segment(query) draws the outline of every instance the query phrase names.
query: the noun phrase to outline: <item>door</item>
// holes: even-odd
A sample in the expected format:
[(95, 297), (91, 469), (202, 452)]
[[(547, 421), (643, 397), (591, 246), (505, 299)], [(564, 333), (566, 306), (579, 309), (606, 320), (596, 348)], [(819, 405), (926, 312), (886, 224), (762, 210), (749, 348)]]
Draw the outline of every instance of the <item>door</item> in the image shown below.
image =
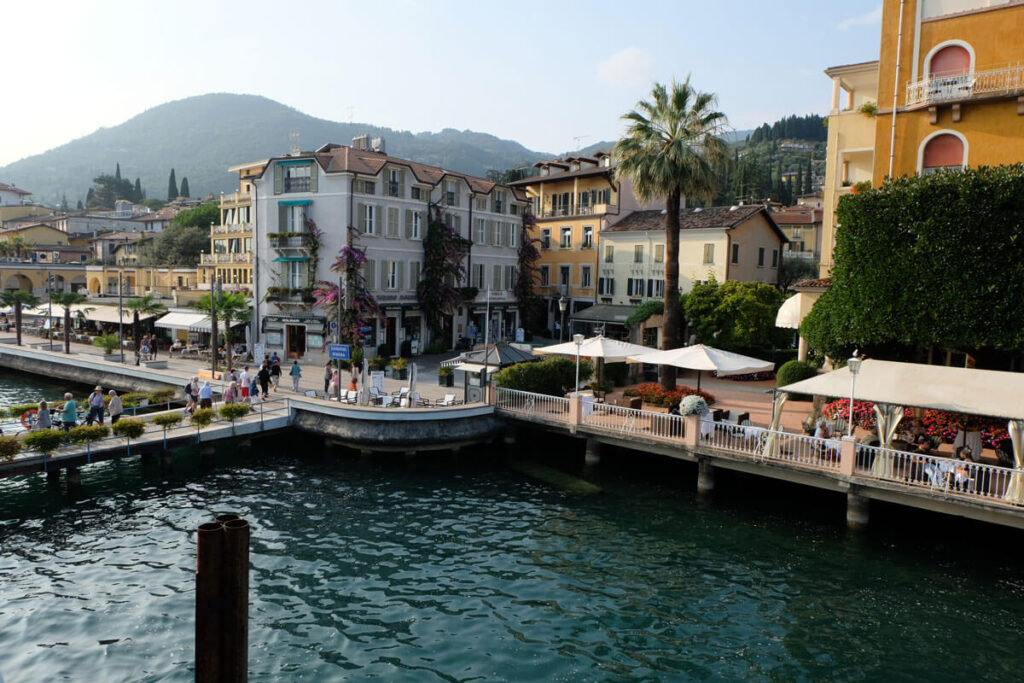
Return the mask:
[(286, 325), (286, 354), (287, 358), (292, 359), (302, 358), (306, 347), (306, 335), (305, 326), (301, 325)]
[(389, 350), (391, 355), (395, 355), (398, 350), (396, 343), (396, 329), (397, 319), (393, 317), (388, 317), (386, 320), (386, 335), (385, 342)]

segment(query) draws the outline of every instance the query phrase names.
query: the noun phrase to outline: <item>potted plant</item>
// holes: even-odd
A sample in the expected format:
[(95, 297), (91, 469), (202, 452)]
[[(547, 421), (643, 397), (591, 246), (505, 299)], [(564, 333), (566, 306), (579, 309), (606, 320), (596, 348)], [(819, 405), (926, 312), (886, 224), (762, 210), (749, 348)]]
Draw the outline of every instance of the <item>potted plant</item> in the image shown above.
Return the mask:
[(8, 437), (0, 437), (0, 462), (9, 462), (15, 458), (21, 449), (21, 442), (15, 437), (12, 436)]
[(219, 412), (221, 417), (231, 422), (232, 430), (234, 434), (234, 424), (235, 420), (245, 416), (250, 413), (250, 405), (247, 403), (231, 403), (222, 405)]
[(872, 189), (872, 185), (870, 181), (860, 181), (852, 185), (851, 194), (859, 194), (866, 191)]
[(86, 445), (87, 453), (91, 455), (91, 443), (98, 441), (108, 436), (110, 432), (110, 428), (104, 425), (81, 425), (71, 429), (67, 434), (67, 440), (80, 445)]
[(102, 348), (104, 352), (104, 356), (110, 356), (114, 350), (118, 348), (119, 344), (118, 338), (112, 334), (99, 335), (93, 339), (93, 345)]
[(407, 379), (408, 373), (407, 366), (407, 362), (405, 358), (400, 357), (391, 361), (392, 376), (398, 379), (403, 380)]
[(859, 112), (864, 115), (869, 117), (873, 117), (877, 115), (878, 108), (876, 102), (872, 101), (865, 101), (859, 108)]
[(22, 439), (22, 445), (28, 448), (37, 450), (47, 457), (62, 446), (65, 439), (65, 435), (62, 431), (51, 429), (37, 429), (32, 431)]
[(167, 447), (166, 442), (166, 435), (168, 429), (177, 425), (182, 421), (183, 417), (180, 413), (174, 412), (176, 413), (166, 413), (157, 415), (152, 418), (151, 422), (161, 427), (163, 431), (163, 447), (165, 451)]
[(454, 383), (454, 369), (449, 366), (441, 366), (438, 370), (438, 384), (442, 387), (452, 387)]
[(190, 418), (191, 424), (197, 427), (197, 440), (201, 439), (200, 438), (199, 430), (208, 426), (213, 422), (217, 415), (217, 413), (211, 408), (202, 408), (193, 412)]

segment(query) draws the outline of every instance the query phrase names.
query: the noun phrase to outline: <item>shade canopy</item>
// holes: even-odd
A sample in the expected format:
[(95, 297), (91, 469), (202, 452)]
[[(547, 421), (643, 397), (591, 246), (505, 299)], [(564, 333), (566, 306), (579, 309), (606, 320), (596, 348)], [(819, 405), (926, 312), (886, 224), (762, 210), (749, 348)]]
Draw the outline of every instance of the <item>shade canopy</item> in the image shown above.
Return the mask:
[(155, 326), (160, 328), (182, 330), (190, 330), (205, 325), (205, 329), (209, 329), (210, 324), (209, 317), (204, 314), (196, 312), (188, 312), (174, 311), (165, 315), (155, 322)]
[[(858, 400), (912, 407), (919, 407), (959, 413), (1019, 420), (1024, 418), (1024, 373), (1019, 373), (906, 363), (869, 359), (863, 361), (856, 379), (854, 398)], [(851, 389), (851, 371), (847, 368), (842, 368), (822, 375), (781, 387), (782, 392), (849, 398)]]
[(799, 329), (802, 321), (811, 310), (814, 304), (821, 295), (817, 292), (800, 292), (787, 299), (780, 307), (777, 313), (775, 327)]
[(579, 355), (584, 357), (595, 358), (600, 358), (608, 362), (621, 362), (633, 355), (641, 354), (652, 351), (650, 348), (598, 335), (584, 340), (577, 351), (577, 345), (573, 342), (569, 342), (533, 349), (533, 353), (537, 355), (549, 354), (573, 356)]
[[(122, 322), (126, 324), (131, 323), (134, 318), (133, 311), (123, 306), (120, 318), (118, 312), (118, 307), (114, 306), (96, 305), (97, 306), (83, 305), (79, 308), (81, 308), (87, 320), (104, 323), (115, 323)], [(139, 321), (146, 320), (155, 317), (155, 314), (139, 314)], [(72, 306), (72, 312), (74, 313), (76, 307)]]
[(680, 368), (702, 371), (715, 371), (721, 376), (738, 375), (774, 371), (774, 363), (700, 344), (691, 346), (630, 356), (628, 362), (668, 365)]

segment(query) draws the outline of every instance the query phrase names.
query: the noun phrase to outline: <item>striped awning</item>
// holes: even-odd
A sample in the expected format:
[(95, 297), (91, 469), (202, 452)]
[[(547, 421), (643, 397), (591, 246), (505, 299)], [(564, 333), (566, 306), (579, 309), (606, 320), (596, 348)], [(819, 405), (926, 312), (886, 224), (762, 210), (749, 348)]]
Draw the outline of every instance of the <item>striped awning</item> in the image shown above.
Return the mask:
[(209, 329), (209, 317), (201, 313), (195, 312), (170, 312), (155, 322), (155, 326), (161, 328), (181, 330), (191, 330), (205, 322), (206, 329)]

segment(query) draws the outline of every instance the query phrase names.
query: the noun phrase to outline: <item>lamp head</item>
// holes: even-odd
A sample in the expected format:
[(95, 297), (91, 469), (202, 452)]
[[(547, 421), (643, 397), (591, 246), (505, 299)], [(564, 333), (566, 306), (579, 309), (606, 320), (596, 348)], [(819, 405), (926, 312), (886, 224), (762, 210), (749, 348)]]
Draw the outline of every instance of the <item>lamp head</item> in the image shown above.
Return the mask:
[(856, 357), (852, 357), (847, 360), (847, 365), (850, 370), (852, 374), (856, 376), (859, 372), (862, 363), (862, 359)]
[(579, 346), (582, 344), (585, 338), (583, 334), (578, 333), (573, 335), (573, 340), (576, 345)]
[(567, 303), (567, 301), (563, 295), (558, 301), (558, 305), (560, 310), (560, 312), (564, 313), (566, 309)]

